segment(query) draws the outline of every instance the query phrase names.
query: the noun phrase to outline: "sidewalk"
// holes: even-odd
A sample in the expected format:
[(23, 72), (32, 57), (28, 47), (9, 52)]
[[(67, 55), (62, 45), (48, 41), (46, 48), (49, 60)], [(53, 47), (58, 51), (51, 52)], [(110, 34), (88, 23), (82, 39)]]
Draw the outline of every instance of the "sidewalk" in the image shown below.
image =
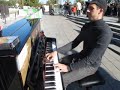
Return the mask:
[[(26, 17), (26, 14), (21, 11), (23, 10), (19, 10), (19, 15), (16, 15), (16, 18), (14, 13), (13, 13), (9, 15), (10, 16), (6, 18), (6, 22), (5, 24), (5, 20), (4, 20), (0, 18), (0, 27), (1, 25), (4, 29), (5, 28), (19, 20)], [(112, 17), (104, 16), (104, 20), (109, 23), (114, 24), (120, 26), (120, 23), (117, 23), (118, 19), (117, 17)], [(86, 15), (81, 15), (83, 16), (75, 16), (77, 17), (81, 17), (86, 18)]]
[(1, 19), (0, 20), (0, 25), (4, 28), (5, 28), (10, 25), (23, 18), (25, 18), (19, 15), (16, 16), (16, 19), (15, 17), (12, 13), (10, 16), (6, 18), (6, 22), (5, 24), (5, 20)]
[(109, 24), (112, 24), (120, 26), (120, 23), (118, 23), (118, 18), (116, 17), (108, 16), (104, 16), (104, 20)]
[(5, 18), (7, 19), (1, 19), (0, 17), (0, 27), (1, 25), (4, 29), (5, 28), (14, 23), (20, 20), (21, 19), (26, 18), (30, 19), (28, 18), (32, 19), (30, 18), (42, 18), (42, 11), (41, 10), (37, 12), (28, 13), (24, 11), (26, 10), (20, 9), (19, 10), (19, 15), (18, 15), (14, 13), (10, 13), (9, 17)]
[(0, 27), (1, 25), (4, 29), (5, 28), (14, 23), (18, 21), (23, 18), (25, 18), (25, 14), (21, 14), (22, 11), (20, 9), (19, 15), (15, 15), (15, 13), (10, 14), (6, 19), (6, 23), (5, 24), (5, 19), (1, 19), (0, 17)]
[[(114, 24), (120, 26), (120, 23), (118, 23), (118, 18), (116, 17), (108, 16), (104, 16), (103, 19), (108, 23)], [(86, 18), (86, 15), (81, 15), (83, 16), (75, 16), (77, 17), (81, 17)]]

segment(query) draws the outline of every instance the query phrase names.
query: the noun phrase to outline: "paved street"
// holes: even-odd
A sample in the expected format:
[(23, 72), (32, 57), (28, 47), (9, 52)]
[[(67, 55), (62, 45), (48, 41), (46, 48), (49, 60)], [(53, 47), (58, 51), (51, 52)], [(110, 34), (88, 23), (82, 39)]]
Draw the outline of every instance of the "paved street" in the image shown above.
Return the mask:
[[(10, 25), (16, 22), (16, 21), (18, 21), (26, 16), (25, 14), (24, 15), (22, 10), (19, 10), (20, 12), (19, 12), (19, 15), (18, 14), (15, 15), (15, 13), (10, 13), (10, 15), (8, 17), (6, 17), (6, 19), (2, 19), (2, 18), (0, 18), (0, 26), (2, 26), (4, 28), (8, 27)], [(5, 20), (6, 20), (6, 21)], [(6, 22), (6, 23), (5, 23)]]

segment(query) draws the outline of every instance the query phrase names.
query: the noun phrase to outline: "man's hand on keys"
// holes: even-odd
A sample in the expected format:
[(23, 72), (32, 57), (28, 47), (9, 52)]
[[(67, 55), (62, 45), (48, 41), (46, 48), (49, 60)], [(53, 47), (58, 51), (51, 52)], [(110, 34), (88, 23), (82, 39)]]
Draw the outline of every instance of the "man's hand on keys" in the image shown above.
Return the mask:
[(53, 51), (55, 52), (47, 53), (46, 56), (47, 60), (52, 61), (53, 60), (56, 55), (57, 57), (57, 51)]

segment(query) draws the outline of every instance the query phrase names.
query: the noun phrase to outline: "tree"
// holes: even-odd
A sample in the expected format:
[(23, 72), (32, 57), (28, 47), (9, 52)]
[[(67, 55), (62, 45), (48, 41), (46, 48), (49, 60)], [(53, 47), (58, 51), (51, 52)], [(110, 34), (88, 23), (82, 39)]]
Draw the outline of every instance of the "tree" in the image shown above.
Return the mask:
[(16, 6), (16, 3), (19, 1), (17, 0), (9, 0), (8, 3), (9, 6)]
[(0, 0), (0, 4), (8, 5), (11, 6), (15, 6), (18, 0)]
[(32, 6), (36, 7), (41, 5), (41, 3), (39, 3), (39, 0), (18, 0), (19, 5), (22, 7), (25, 5), (26, 6)]
[(56, 4), (58, 1), (59, 0), (48, 0), (47, 4)]

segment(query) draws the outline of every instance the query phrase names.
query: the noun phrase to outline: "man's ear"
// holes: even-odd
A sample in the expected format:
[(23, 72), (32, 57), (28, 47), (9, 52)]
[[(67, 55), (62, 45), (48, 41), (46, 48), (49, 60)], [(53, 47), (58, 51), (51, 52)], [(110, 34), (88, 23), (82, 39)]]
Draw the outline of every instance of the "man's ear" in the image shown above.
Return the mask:
[(101, 7), (100, 10), (99, 14), (102, 13), (104, 13), (104, 11)]

